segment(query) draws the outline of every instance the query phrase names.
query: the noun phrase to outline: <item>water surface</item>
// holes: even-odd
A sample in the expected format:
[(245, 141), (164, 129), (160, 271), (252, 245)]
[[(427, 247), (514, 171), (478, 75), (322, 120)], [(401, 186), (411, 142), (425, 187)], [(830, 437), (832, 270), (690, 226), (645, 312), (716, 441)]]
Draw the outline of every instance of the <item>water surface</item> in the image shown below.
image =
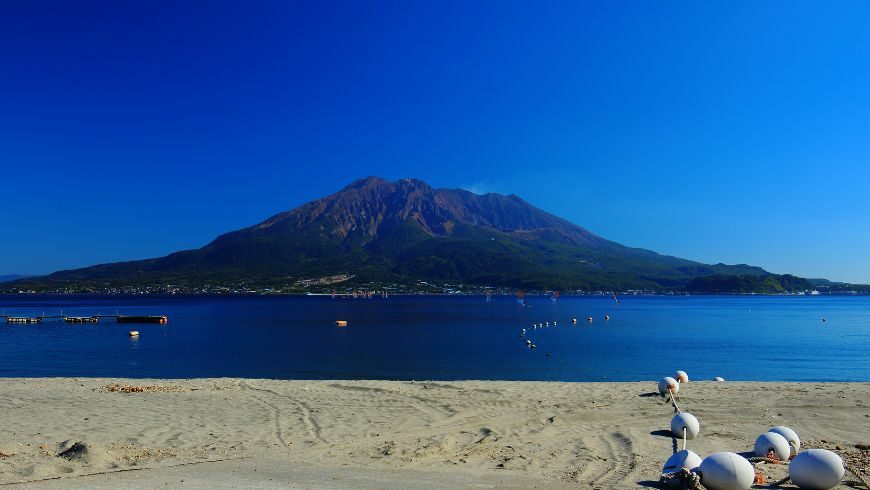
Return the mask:
[[(556, 304), (543, 297), (528, 297), (529, 307), (519, 307), (513, 298), (497, 297), (487, 304), (482, 297), (392, 297), (388, 299), (334, 299), (327, 297), (258, 297), (236, 298), (0, 296), (0, 307), (9, 315), (67, 314), (72, 316), (100, 314), (168, 314), (169, 324), (124, 325), (107, 319), (98, 324), (73, 325), (52, 320), (36, 325), (0, 325), (0, 376), (215, 377), (247, 377), (293, 379), (434, 379), (549, 380), (582, 381), (655, 379), (681, 368), (698, 380), (720, 375), (730, 380), (870, 381), (870, 297), (775, 297), (761, 296), (623, 297), (619, 306), (609, 297), (560, 297)], [(521, 327), (538, 347), (532, 351), (518, 335)], [(126, 333), (133, 328), (142, 332), (138, 340), (131, 340)], [(348, 328), (334, 327), (336, 319), (348, 320)], [(536, 330), (531, 325), (549, 321), (552, 326)]]

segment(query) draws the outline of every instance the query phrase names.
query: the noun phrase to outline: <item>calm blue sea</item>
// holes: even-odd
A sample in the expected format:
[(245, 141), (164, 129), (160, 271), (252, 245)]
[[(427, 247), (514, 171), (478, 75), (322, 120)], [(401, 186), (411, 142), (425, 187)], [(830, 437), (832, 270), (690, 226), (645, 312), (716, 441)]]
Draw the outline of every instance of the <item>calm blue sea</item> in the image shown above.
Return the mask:
[[(729, 380), (870, 381), (870, 297), (769, 297), (763, 296), (623, 297), (619, 306), (609, 297), (561, 297), (555, 304), (545, 297), (528, 297), (528, 307), (519, 307), (514, 298), (496, 297), (489, 304), (481, 297), (392, 297), (388, 299), (334, 299), (327, 297), (159, 298), (0, 296), (0, 307), (9, 315), (68, 314), (168, 314), (169, 324), (123, 325), (107, 319), (98, 324), (74, 325), (52, 320), (36, 325), (0, 325), (0, 376), (208, 377), (248, 377), (289, 379), (502, 380), (622, 381), (655, 379), (683, 368), (694, 380), (722, 376)], [(532, 351), (518, 335), (521, 327), (538, 347)], [(550, 321), (552, 326), (534, 331), (531, 324)], [(131, 328), (142, 332), (137, 341), (127, 336)], [(348, 328), (334, 327), (336, 319), (348, 320)]]

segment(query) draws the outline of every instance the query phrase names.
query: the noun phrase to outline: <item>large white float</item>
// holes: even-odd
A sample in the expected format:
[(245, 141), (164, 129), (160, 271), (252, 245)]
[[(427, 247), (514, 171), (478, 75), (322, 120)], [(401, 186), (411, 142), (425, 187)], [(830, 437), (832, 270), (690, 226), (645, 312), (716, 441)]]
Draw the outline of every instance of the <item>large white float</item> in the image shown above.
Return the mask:
[(702, 460), (697, 454), (689, 450), (682, 450), (675, 453), (665, 462), (662, 473), (664, 474), (677, 472), (684, 468), (692, 470), (700, 466)]
[(779, 433), (767, 432), (759, 436), (756, 440), (754, 446), (754, 454), (758, 457), (769, 457), (772, 453), (772, 456), (784, 461), (788, 460), (790, 455), (790, 446), (786, 438)]
[(675, 415), (672, 419), (670, 427), (674, 437), (679, 439), (683, 438), (683, 429), (685, 428), (687, 440), (695, 439), (699, 434), (700, 428), (697, 418), (689, 413), (683, 412)]
[(658, 386), (658, 390), (660, 394), (665, 395), (670, 392), (676, 394), (679, 390), (679, 385), (675, 379), (671, 377), (664, 377), (659, 381)]
[(748, 490), (753, 485), (755, 478), (755, 472), (751, 463), (739, 455), (729, 452), (718, 452), (710, 455), (703, 459), (699, 467), (702, 484), (709, 490)]
[(822, 449), (808, 449), (798, 454), (789, 465), (789, 476), (792, 482), (800, 488), (829, 489), (838, 485), (845, 474), (845, 469), (842, 459), (834, 452)]
[(800, 439), (798, 435), (795, 431), (788, 427), (784, 426), (777, 426), (770, 429), (769, 432), (777, 433), (781, 435), (786, 438), (789, 443), (791, 447), (790, 454), (793, 458), (800, 450), (801, 443)]

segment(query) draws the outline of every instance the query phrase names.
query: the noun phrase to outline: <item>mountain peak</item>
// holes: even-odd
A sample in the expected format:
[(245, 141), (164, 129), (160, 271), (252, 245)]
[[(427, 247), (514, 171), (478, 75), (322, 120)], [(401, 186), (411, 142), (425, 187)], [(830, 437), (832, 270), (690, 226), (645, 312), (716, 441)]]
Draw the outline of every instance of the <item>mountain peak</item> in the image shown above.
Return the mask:
[(350, 190), (371, 189), (382, 189), (386, 190), (403, 189), (411, 189), (434, 190), (429, 184), (422, 180), (411, 178), (404, 178), (393, 181), (377, 176), (369, 176), (364, 178), (358, 179), (345, 186), (339, 193)]
[(374, 185), (381, 185), (390, 183), (388, 180), (378, 176), (370, 176), (358, 179), (345, 186), (340, 192), (353, 189), (358, 189)]
[(253, 228), (261, 230), (301, 230), (315, 227), (337, 241), (364, 245), (389, 235), (398, 227), (412, 226), (429, 236), (447, 236), (453, 234), (457, 225), (481, 227), (505, 233), (536, 233), (542, 230), (549, 230), (564, 240), (574, 243), (605, 242), (590, 232), (532, 206), (515, 195), (506, 196), (494, 193), (479, 195), (459, 189), (435, 189), (422, 180), (409, 178), (390, 181), (380, 177), (370, 176), (353, 182), (336, 193), (273, 217)]

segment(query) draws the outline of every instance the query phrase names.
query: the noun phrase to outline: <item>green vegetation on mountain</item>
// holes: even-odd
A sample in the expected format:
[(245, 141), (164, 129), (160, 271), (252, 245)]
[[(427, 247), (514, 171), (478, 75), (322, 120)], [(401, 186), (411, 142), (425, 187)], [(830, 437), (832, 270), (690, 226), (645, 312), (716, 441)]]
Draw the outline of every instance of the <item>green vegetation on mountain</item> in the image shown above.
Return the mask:
[(813, 288), (806, 280), (789, 276), (775, 276), (756, 266), (718, 264), (710, 265), (620, 245), (530, 205), (518, 197), (495, 194), (477, 195), (463, 190), (435, 189), (420, 181), (408, 179), (392, 182), (371, 176), (355, 182), (334, 194), (272, 217), (254, 226), (225, 234), (200, 249), (179, 252), (160, 258), (95, 266), (9, 283), (7, 289), (19, 290), (98, 289), (174, 284), (185, 287), (204, 285), (238, 285), (282, 287), (304, 280), (337, 275), (354, 276), (348, 285), (371, 282), (413, 284), (418, 281), (509, 288), (576, 290), (622, 290), (631, 289), (718, 292), (779, 292)]
[(774, 294), (805, 291), (814, 289), (813, 285), (805, 279), (790, 275), (722, 275), (717, 275), (697, 277), (686, 286), (686, 291), (700, 293), (751, 293)]

